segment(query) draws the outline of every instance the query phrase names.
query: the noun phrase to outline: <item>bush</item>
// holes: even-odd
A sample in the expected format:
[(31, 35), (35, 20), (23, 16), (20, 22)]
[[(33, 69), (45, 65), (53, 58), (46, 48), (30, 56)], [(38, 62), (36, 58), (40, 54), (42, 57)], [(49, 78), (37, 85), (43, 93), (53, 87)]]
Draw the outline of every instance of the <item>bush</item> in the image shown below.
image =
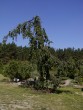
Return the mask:
[(21, 62), (20, 61), (18, 68), (19, 66), (18, 71), (18, 73), (21, 77), (22, 80), (24, 80), (28, 78), (30, 78), (31, 74), (31, 73), (33, 70), (32, 64), (26, 61), (24, 62), (25, 61)]
[(31, 73), (32, 69), (33, 70), (32, 66), (29, 62), (25, 61), (27, 62), (19, 61), (12, 61), (4, 67), (4, 76), (6, 76), (10, 78), (12, 80), (15, 78), (19, 78), (20, 80), (24, 80), (30, 77)]
[(44, 81), (36, 80), (35, 79), (35, 83), (34, 88), (38, 90), (44, 89)]
[(4, 73), (3, 72), (3, 64), (0, 60), (0, 74)]
[(16, 77), (17, 79), (19, 75), (18, 74), (18, 62), (14, 61), (12, 61), (4, 67), (4, 74), (3, 75), (8, 77), (12, 80)]

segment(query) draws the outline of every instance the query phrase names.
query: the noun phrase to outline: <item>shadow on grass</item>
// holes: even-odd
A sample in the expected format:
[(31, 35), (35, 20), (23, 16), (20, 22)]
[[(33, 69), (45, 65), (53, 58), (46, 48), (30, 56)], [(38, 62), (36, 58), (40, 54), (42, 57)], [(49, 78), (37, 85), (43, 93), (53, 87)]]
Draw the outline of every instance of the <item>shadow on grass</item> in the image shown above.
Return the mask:
[(43, 108), (40, 109), (42, 110), (47, 110), (47, 109), (43, 107)]
[(56, 89), (58, 90), (48, 89), (38, 89), (38, 90), (32, 87), (24, 86), (20, 85), (19, 87), (26, 88), (28, 88), (32, 90), (37, 93), (48, 93), (52, 94), (50, 93), (59, 94), (63, 93), (68, 94), (73, 94), (72, 91), (68, 90), (62, 90)]
[(5, 79), (1, 79), (0, 82), (9, 82), (9, 79), (3, 78)]
[(56, 90), (55, 94), (56, 93), (59, 94), (63, 93), (70, 94), (74, 94), (69, 90)]

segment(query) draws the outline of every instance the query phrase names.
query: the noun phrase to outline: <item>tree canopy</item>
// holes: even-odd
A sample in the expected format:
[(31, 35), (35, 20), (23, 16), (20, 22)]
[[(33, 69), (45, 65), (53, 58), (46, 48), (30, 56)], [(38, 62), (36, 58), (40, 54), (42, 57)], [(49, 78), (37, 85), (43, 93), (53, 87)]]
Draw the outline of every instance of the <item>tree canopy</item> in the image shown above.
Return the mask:
[(51, 54), (49, 50), (50, 45), (51, 41), (49, 40), (44, 28), (42, 28), (41, 23), (39, 16), (37, 16), (32, 19), (32, 20), (24, 22), (25, 23), (19, 24), (18, 25), (18, 26), (7, 34), (4, 38), (3, 42), (7, 42), (6, 41), (8, 38), (9, 37), (13, 39), (13, 41), (16, 37), (17, 39), (18, 34), (22, 34), (22, 36), (24, 39), (27, 38), (29, 39), (30, 52), (29, 53), (30, 57), (29, 55), (29, 59), (31, 59), (31, 61), (36, 63), (37, 64), (37, 68), (40, 74), (40, 80), (43, 80), (45, 76), (46, 80), (50, 79), (50, 75), (49, 71), (51, 67), (52, 62), (52, 58), (53, 59)]

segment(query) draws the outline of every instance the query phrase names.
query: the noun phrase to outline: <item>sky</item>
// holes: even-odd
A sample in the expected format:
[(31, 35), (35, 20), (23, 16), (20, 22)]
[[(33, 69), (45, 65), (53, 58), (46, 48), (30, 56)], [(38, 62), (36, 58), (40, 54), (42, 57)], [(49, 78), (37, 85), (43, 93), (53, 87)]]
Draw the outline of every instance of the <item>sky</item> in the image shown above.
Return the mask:
[[(56, 49), (61, 48), (73, 48), (73, 47), (77, 49), (78, 48), (83, 48), (83, 0), (0, 0), (0, 42), (2, 42), (4, 36), (8, 34), (9, 31), (16, 27), (19, 23), (23, 23), (24, 21), (32, 19), (35, 15), (40, 16), (42, 25), (45, 29), (49, 39), (54, 42), (50, 45)], [(26, 40), (22, 40), (22, 38), (23, 37), (19, 36), (16, 43), (19, 46), (23, 46), (27, 45), (28, 41)], [(9, 40), (8, 38), (8, 42), (12, 42)]]

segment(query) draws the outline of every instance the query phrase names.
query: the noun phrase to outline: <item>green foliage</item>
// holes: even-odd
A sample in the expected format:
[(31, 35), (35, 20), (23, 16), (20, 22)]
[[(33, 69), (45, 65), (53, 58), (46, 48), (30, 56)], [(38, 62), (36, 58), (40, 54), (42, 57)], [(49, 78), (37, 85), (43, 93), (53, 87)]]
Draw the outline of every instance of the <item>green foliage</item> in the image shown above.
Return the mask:
[(37, 80), (36, 82), (35, 80), (35, 83), (34, 88), (38, 90), (40, 90), (44, 89), (44, 81)]
[(51, 67), (51, 55), (49, 49), (50, 44), (51, 42), (49, 40), (44, 28), (42, 28), (41, 23), (39, 16), (35, 16), (32, 20), (24, 22), (25, 23), (20, 24), (14, 29), (11, 31), (9, 31), (8, 35), (4, 37), (3, 43), (4, 42), (9, 38), (7, 37), (9, 37), (13, 39), (13, 41), (16, 37), (17, 39), (18, 34), (22, 34), (23, 39), (24, 38), (28, 38), (29, 40), (30, 51), (29, 52), (29, 58), (32, 63), (35, 62), (36, 62), (39, 74), (40, 74), (40, 80), (42, 81), (44, 78), (44, 74), (47, 80), (48, 79), (50, 78), (50, 74), (49, 71)]
[(18, 75), (19, 77), (18, 72), (18, 62), (14, 61), (12, 61), (4, 67), (4, 75), (10, 78), (10, 79), (19, 78)]
[(19, 64), (18, 73), (22, 80), (25, 79), (30, 78), (31, 74), (32, 70), (33, 72), (33, 68), (32, 64), (26, 61), (24, 62), (19, 62)]
[(4, 73), (3, 72), (3, 64), (0, 60), (0, 74)]
[(17, 61), (12, 61), (4, 67), (4, 75), (9, 77), (10, 79), (19, 78), (20, 80), (24, 80), (30, 77), (31, 76), (31, 72), (33, 69), (32, 65), (28, 62), (24, 62), (20, 61), (21, 62)]

